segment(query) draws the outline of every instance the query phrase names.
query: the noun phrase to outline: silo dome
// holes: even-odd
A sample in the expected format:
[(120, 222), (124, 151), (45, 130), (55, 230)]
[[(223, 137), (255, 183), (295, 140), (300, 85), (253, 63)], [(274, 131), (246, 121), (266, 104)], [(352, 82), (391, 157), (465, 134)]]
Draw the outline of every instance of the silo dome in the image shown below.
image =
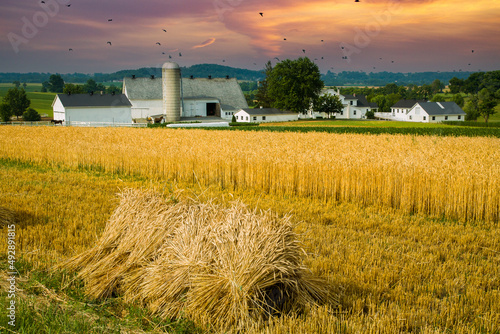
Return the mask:
[(174, 62), (165, 62), (162, 67), (162, 77), (163, 99), (163, 113), (167, 122), (174, 122), (180, 120), (181, 109), (180, 104), (180, 68), (178, 64)]

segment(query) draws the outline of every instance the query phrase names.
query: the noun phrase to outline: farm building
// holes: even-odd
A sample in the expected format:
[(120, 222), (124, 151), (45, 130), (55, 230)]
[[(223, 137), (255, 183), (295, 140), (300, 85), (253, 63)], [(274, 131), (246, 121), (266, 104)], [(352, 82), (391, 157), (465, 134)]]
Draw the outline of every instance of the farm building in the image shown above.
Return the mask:
[(80, 122), (105, 123), (110, 123), (114, 124), (123, 123), (128, 124), (132, 123), (131, 110), (131, 103), (124, 94), (94, 94), (57, 94), (52, 104), (54, 115), (54, 120), (60, 120), (68, 124), (76, 124)]
[(279, 122), (294, 121), (298, 120), (298, 113), (289, 111), (285, 111), (274, 108), (257, 108), (253, 109), (249, 108), (245, 108), (235, 113), (235, 117), (237, 122), (249, 122), (253, 123), (258, 122)]
[[(174, 98), (173, 95), (179, 94), (180, 104), (180, 111), (174, 120), (178, 120), (182, 117), (201, 117), (214, 116), (230, 120), (235, 112), (243, 108), (249, 108), (238, 82), (235, 78), (181, 78), (180, 70), (177, 64), (172, 62), (168, 62), (163, 65), (163, 79), (152, 76), (148, 78), (142, 78), (128, 77), (123, 80), (123, 92), (130, 100), (132, 104), (132, 118), (136, 119), (161, 116), (168, 114), (163, 99)], [(179, 92), (172, 92), (172, 88), (179, 86)]]
[(398, 120), (405, 120), (407, 119), (406, 115), (410, 110), (416, 103), (420, 103), (427, 102), (427, 100), (407, 99), (409, 100), (403, 99), (401, 99), (392, 106), (391, 107), (391, 111), (389, 115), (386, 116), (392, 116), (393, 119)]
[(419, 122), (432, 122), (430, 123), (445, 121), (464, 121), (466, 113), (454, 102), (417, 102), (406, 114), (406, 121)]
[[(329, 94), (334, 96), (338, 96), (344, 107), (342, 111), (334, 114), (335, 118), (340, 119), (362, 119), (366, 118), (366, 112), (371, 111), (376, 111), (378, 107), (376, 103), (369, 103), (364, 95), (356, 95), (340, 94), (339, 90), (330, 89), (326, 89), (321, 92), (322, 95)], [(325, 112), (315, 116), (320, 116), (325, 118), (329, 116)]]

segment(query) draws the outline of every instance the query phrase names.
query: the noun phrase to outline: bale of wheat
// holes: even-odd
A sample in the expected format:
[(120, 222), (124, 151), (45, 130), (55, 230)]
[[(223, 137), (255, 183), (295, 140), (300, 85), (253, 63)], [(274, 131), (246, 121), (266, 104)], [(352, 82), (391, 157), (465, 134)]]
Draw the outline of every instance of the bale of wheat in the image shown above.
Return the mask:
[(264, 322), (272, 316), (292, 312), (301, 312), (311, 305), (335, 304), (336, 300), (327, 282), (313, 276), (303, 264), (305, 253), (294, 231), (290, 217), (279, 217), (270, 211), (262, 212), (251, 211), (241, 203), (236, 203), (228, 208), (212, 203), (185, 200), (174, 203), (150, 191), (127, 190), (121, 196), (121, 203), (111, 218), (101, 238), (95, 247), (70, 261), (67, 266), (74, 270), (79, 270), (79, 275), (85, 280), (87, 295), (98, 298), (116, 294), (123, 297), (125, 301), (139, 303), (147, 307), (153, 312), (168, 318), (186, 317), (207, 328), (226, 331), (240, 331)]

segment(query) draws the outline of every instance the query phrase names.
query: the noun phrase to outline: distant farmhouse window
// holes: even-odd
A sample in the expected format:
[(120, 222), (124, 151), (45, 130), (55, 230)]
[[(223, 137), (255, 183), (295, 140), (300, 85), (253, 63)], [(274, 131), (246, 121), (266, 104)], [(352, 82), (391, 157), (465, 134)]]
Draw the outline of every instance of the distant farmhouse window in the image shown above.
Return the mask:
[(448, 120), (448, 116), (445, 116), (445, 120)]
[(238, 116), (236, 116), (236, 120), (238, 120)]
[(266, 116), (262, 116), (262, 120), (266, 120)]
[(249, 120), (249, 116), (246, 116), (246, 120), (248, 121)]
[(425, 121), (426, 120), (426, 116), (423, 116), (423, 120)]
[(258, 119), (257, 118), (256, 116), (253, 116), (253, 119), (254, 121)]
[(354, 110), (353, 115), (356, 115), (356, 110)]
[(409, 119), (412, 120), (412, 115), (411, 116), (410, 114)]
[(342, 112), (341, 110), (340, 115), (343, 115), (343, 111)]
[(435, 120), (435, 116), (432, 116), (432, 120)]
[(461, 119), (461, 115), (458, 115), (458, 119), (460, 120)]
[(350, 101), (350, 105), (353, 105), (354, 103), (354, 101)]

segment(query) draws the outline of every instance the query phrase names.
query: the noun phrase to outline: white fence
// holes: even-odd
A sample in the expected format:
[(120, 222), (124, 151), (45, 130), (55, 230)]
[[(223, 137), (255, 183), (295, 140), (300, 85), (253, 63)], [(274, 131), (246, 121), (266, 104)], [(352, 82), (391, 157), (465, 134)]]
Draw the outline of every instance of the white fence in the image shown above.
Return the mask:
[(10, 122), (6, 123), (4, 122), (0, 122), (0, 125), (25, 126), (67, 126), (90, 127), (139, 127), (137, 128), (143, 127), (147, 127), (147, 123), (124, 123), (102, 122), (74, 122), (76, 121), (68, 122), (64, 122), (61, 124), (54, 124), (49, 121), (39, 121), (37, 122)]

